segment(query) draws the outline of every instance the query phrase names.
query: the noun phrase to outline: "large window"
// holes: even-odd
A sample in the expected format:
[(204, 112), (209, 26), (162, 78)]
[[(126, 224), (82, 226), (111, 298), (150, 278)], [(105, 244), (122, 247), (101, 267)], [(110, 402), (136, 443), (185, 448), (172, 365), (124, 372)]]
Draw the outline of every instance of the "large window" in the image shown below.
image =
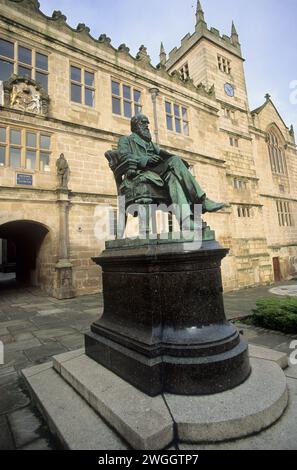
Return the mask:
[(78, 67), (71, 65), (70, 69), (71, 83), (71, 101), (78, 103), (83, 104), (90, 107), (94, 107), (95, 91), (95, 76), (94, 72)]
[(239, 205), (238, 207), (237, 205), (237, 214), (239, 218), (249, 218), (253, 215), (252, 214), (250, 207), (248, 206), (243, 205)]
[(0, 80), (4, 81), (9, 79), (12, 74), (29, 77), (35, 80), (47, 91), (48, 89), (48, 56), (31, 48), (29, 48), (17, 42), (13, 42), (0, 38)]
[(166, 101), (165, 104), (166, 119), (167, 129), (173, 131), (177, 133), (182, 134), (189, 136), (189, 128), (188, 111), (186, 107)]
[(282, 226), (293, 226), (293, 219), (291, 213), (290, 203), (286, 201), (282, 200), (277, 200), (276, 203), (278, 215), (279, 225)]
[(114, 114), (130, 118), (135, 115), (140, 114), (142, 109), (141, 98), (141, 91), (128, 85), (112, 80), (111, 84), (112, 88), (112, 110), (113, 114)]
[(9, 166), (13, 168), (19, 168), (31, 170), (49, 171), (51, 147), (51, 137), (46, 133), (17, 128), (11, 126), (6, 127), (0, 125), (0, 166)]
[(283, 146), (281, 145), (277, 136), (273, 131), (269, 131), (267, 135), (267, 141), (269, 153), (271, 168), (273, 173), (282, 174), (286, 175), (287, 173), (286, 163), (285, 158)]
[(180, 71), (181, 78), (186, 81), (186, 80), (190, 78), (189, 68), (188, 63), (186, 63), (180, 68), (179, 72)]

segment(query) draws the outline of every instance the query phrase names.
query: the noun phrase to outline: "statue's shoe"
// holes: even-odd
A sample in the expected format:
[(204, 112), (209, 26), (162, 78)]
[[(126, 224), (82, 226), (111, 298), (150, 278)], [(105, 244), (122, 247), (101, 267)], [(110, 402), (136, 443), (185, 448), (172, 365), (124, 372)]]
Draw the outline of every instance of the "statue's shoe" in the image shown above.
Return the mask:
[(202, 212), (204, 213), (209, 212), (211, 213), (216, 212), (224, 208), (226, 204), (222, 203), (218, 203), (210, 200), (211, 199), (206, 198), (203, 202), (202, 207)]

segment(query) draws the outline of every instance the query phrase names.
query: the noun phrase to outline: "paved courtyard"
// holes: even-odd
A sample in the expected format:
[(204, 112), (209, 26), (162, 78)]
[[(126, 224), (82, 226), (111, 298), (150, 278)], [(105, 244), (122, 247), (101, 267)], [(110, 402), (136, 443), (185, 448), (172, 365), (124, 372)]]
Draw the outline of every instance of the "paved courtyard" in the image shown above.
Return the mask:
[[(16, 290), (15, 280), (2, 277), (0, 281), (0, 339), (4, 344), (4, 365), (0, 367), (0, 450), (9, 449), (55, 449), (58, 445), (52, 438), (39, 413), (31, 402), (20, 375), (20, 370), (27, 367), (49, 361), (52, 356), (82, 347), (84, 342), (83, 333), (88, 331), (90, 325), (102, 313), (102, 295), (98, 294), (61, 301), (52, 298), (33, 288), (20, 288)], [(257, 298), (265, 296), (274, 296), (269, 291), (272, 287), (297, 286), (297, 281), (290, 281), (273, 286), (247, 289), (225, 294), (224, 298), (227, 315), (230, 320), (235, 321), (241, 331), (250, 343), (269, 347), (287, 354), (292, 337), (245, 325), (240, 322), (240, 318), (249, 315), (254, 307)]]

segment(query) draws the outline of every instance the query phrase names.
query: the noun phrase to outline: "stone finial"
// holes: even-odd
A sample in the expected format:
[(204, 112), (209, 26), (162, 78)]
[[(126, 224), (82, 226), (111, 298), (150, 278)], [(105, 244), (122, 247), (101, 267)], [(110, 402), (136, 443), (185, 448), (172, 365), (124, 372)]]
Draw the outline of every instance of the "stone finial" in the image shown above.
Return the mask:
[(164, 47), (163, 42), (161, 42), (160, 51), (160, 56), (159, 54), (160, 60), (160, 64), (161, 66), (165, 66), (166, 64), (167, 59), (167, 55)]
[(130, 51), (130, 48), (126, 46), (126, 44), (125, 43), (121, 44), (118, 48), (118, 51), (120, 52), (127, 53), (127, 55)]
[(111, 37), (110, 39), (106, 34), (101, 34), (99, 37), (98, 41), (101, 43), (103, 43), (109, 45), (110, 45), (111, 41)]
[(293, 124), (291, 124), (289, 131), (289, 133), (295, 143), (295, 134)]
[(83, 23), (79, 23), (77, 26), (76, 30), (78, 31), (76, 32), (86, 32), (88, 35), (90, 32), (90, 28), (88, 27)]
[(239, 37), (235, 26), (234, 21), (232, 21), (231, 36), (231, 41), (234, 46), (238, 46), (240, 45), (239, 41)]
[(265, 96), (266, 101), (270, 101), (271, 97), (271, 96), (268, 92)]
[(141, 45), (139, 49), (139, 51), (136, 56), (136, 59), (145, 62), (150, 63), (151, 61), (151, 59), (147, 52), (147, 48), (143, 45)]
[(53, 11), (52, 15), (52, 19), (56, 21), (60, 21), (65, 22), (67, 21), (67, 17), (60, 11), (54, 10), (56, 11)]
[(205, 20), (204, 13), (201, 2), (200, 0), (197, 1), (196, 18), (196, 27), (201, 24), (205, 25), (206, 24)]

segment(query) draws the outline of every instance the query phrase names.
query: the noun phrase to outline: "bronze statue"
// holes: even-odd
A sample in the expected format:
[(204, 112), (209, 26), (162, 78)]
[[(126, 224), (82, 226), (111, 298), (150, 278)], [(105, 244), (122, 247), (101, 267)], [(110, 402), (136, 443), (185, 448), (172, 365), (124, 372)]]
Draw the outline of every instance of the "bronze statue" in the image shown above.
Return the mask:
[(59, 181), (59, 187), (63, 189), (68, 189), (69, 175), (69, 166), (67, 161), (65, 158), (64, 154), (62, 153), (56, 162), (57, 174)]
[(131, 118), (131, 127), (132, 135), (121, 137), (118, 146), (118, 152), (121, 164), (127, 161), (134, 163), (134, 168), (128, 170), (121, 189), (125, 192), (125, 186), (129, 188), (133, 187), (133, 180), (137, 186), (139, 181), (165, 188), (167, 190), (171, 203), (178, 208), (182, 208), (182, 220), (181, 213), (176, 214), (181, 222), (187, 219), (190, 221), (189, 226), (193, 229), (195, 228), (194, 219), (194, 204), (202, 204), (202, 213), (211, 212), (215, 212), (220, 210), (226, 206), (222, 203), (214, 202), (207, 198), (206, 194), (199, 185), (194, 177), (189, 170), (189, 165), (181, 157), (171, 154), (152, 142), (152, 137), (149, 128), (149, 119), (145, 116), (140, 114)]

